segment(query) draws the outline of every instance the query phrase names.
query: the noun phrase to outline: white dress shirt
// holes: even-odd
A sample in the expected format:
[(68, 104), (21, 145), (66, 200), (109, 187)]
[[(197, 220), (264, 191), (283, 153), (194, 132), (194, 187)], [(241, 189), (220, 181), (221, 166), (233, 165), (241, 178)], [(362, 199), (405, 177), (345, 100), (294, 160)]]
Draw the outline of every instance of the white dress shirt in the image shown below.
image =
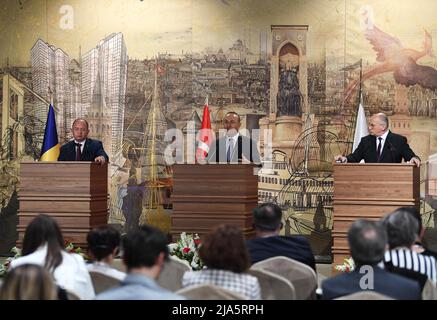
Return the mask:
[[(83, 151), (86, 140), (84, 140), (80, 142), (79, 142), (75, 140), (73, 141), (76, 143), (80, 143), (81, 145), (81, 154), (83, 154)], [(75, 151), (77, 151), (77, 146), (75, 146)]]
[(235, 135), (230, 137), (226, 136), (226, 154), (227, 154), (229, 147), (231, 141), (232, 143), (232, 150), (231, 148), (232, 153), (231, 153), (230, 157), (232, 160), (232, 156), (235, 150), (236, 144), (238, 140), (239, 135), (240, 135), (238, 131)]
[(126, 273), (118, 270), (114, 268), (108, 264), (103, 262), (99, 262), (97, 261), (86, 265), (89, 272), (98, 272), (121, 281), (125, 279), (126, 275)]
[(389, 130), (387, 130), (382, 136), (378, 137), (376, 137), (376, 151), (378, 150), (379, 138), (383, 138), (381, 140), (381, 156), (383, 151), (383, 150), (387, 136), (389, 132)]
[[(87, 300), (93, 299), (95, 296), (94, 288), (84, 260), (83, 257), (78, 254), (68, 253), (62, 250), (62, 263), (54, 270), (53, 274), (56, 284), (65, 289), (74, 293), (80, 297), (80, 299)], [(34, 264), (44, 266), (46, 260), (47, 250), (47, 244), (41, 246), (34, 252), (25, 256), (20, 257), (12, 261), (10, 267), (13, 268), (26, 264)]]

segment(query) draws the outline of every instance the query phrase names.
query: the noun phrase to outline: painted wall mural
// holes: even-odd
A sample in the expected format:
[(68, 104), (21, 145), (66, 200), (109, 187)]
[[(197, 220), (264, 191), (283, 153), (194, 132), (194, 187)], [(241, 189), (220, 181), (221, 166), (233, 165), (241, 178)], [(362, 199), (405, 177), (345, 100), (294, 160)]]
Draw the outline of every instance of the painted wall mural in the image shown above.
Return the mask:
[[(165, 131), (172, 128), (179, 129), (185, 136), (200, 128), (204, 100), (208, 96), (214, 131), (222, 128), (221, 121), (227, 111), (237, 111), (242, 117), (243, 127), (249, 129), (272, 129), (272, 155), (263, 154), (265, 141), (261, 133), (258, 139), (266, 167), (259, 176), (259, 202), (276, 201), (285, 209), (285, 234), (299, 233), (309, 237), (316, 255), (329, 257), (332, 222), (332, 161), (334, 154), (351, 152), (357, 109), (361, 94), (366, 115), (384, 111), (389, 117), (391, 130), (406, 136), (413, 149), (423, 160), (421, 171), (421, 214), (432, 239), (437, 203), (437, 63), (432, 43), (437, 37), (436, 3), (432, 1), (290, 0), (259, 1), (239, 0), (130, 0), (122, 1), (100, 0), (7, 0), (0, 3), (0, 63), (2, 112), (1, 175), (0, 252), (7, 252), (14, 242), (17, 207), (16, 190), (19, 178), (19, 160), (39, 158), (48, 104), (53, 99), (60, 143), (71, 140), (69, 128), (76, 117), (88, 118), (92, 137), (102, 140), (110, 158), (110, 222), (129, 230), (145, 220), (167, 229), (171, 213), (172, 169), (162, 161), (164, 150), (171, 141), (165, 141)], [(149, 214), (158, 206), (159, 214)]]

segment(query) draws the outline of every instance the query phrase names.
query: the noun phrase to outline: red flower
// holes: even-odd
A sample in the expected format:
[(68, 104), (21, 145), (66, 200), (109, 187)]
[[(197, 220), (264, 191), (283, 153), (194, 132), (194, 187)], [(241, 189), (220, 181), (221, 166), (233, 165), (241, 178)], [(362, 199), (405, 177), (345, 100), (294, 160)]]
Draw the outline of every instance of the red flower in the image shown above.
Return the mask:
[(183, 247), (183, 253), (187, 253), (190, 252), (190, 248), (189, 247), (185, 247), (184, 249)]
[(200, 239), (194, 239), (194, 242), (196, 246), (200, 245), (201, 241)]

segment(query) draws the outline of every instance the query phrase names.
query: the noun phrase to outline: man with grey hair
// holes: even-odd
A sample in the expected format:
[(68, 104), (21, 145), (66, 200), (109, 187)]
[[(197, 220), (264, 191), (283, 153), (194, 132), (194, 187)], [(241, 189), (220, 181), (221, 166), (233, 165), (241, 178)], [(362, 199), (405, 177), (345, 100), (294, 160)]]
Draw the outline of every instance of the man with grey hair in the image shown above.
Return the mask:
[(400, 208), (383, 218), (382, 222), (386, 229), (388, 236), (389, 251), (385, 252), (383, 263), (385, 269), (392, 272), (399, 274), (417, 281), (423, 288), (429, 278), (435, 285), (437, 282), (437, 269), (435, 257), (423, 255), (412, 250), (418, 235), (418, 222), (407, 210)]
[(356, 266), (355, 270), (350, 273), (345, 273), (326, 280), (322, 283), (322, 299), (333, 299), (358, 292), (367, 290), (376, 292), (395, 299), (405, 299), (412, 300), (421, 299), (421, 290), (419, 284), (414, 281), (387, 271), (379, 267), (378, 263), (383, 259), (387, 244), (387, 235), (383, 227), (380, 222), (361, 219), (354, 222), (350, 228), (348, 234), (348, 238), (351, 254)]
[(406, 137), (394, 133), (389, 130), (389, 122), (387, 116), (383, 113), (377, 113), (371, 117), (368, 128), (369, 130), (369, 134), (361, 139), (360, 143), (354, 152), (347, 156), (339, 155), (335, 156), (335, 161), (346, 163), (358, 163), (362, 160), (367, 163), (401, 163), (402, 159), (419, 167), (420, 165), (420, 159), (412, 150), (408, 145)]

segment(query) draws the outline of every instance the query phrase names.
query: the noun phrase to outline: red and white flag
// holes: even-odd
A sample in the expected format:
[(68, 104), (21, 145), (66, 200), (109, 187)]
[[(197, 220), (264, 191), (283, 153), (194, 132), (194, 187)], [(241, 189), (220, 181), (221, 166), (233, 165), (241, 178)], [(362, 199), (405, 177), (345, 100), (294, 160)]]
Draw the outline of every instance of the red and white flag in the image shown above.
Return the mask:
[(205, 162), (205, 158), (207, 157), (213, 137), (211, 126), (210, 115), (208, 104), (208, 97), (206, 97), (203, 112), (202, 122), (200, 131), (198, 135), (198, 146), (196, 152), (196, 158), (197, 162)]

